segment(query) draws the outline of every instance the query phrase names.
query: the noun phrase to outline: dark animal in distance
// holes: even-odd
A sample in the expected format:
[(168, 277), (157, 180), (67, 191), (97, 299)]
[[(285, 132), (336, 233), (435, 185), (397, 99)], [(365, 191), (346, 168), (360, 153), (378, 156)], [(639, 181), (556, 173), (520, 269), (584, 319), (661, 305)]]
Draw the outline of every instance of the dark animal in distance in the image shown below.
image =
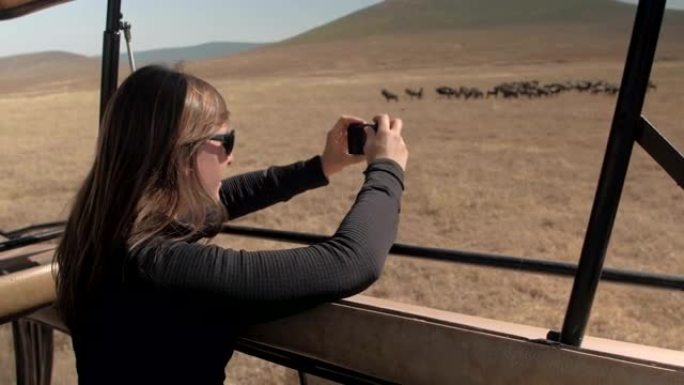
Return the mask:
[(505, 98), (514, 98), (523, 97), (532, 98), (549, 97), (573, 90), (583, 93), (615, 95), (619, 91), (619, 87), (602, 80), (598, 81), (575, 81), (557, 82), (545, 84), (541, 84), (536, 80), (530, 81), (521, 81), (505, 83), (500, 84), (487, 91), (486, 95), (496, 97), (501, 96)]
[[(537, 80), (518, 81), (501, 83), (488, 90), (483, 90), (473, 87), (460, 86), (460, 87), (441, 86), (434, 88), (439, 98), (458, 99), (470, 100), (494, 97), (494, 98), (503, 97), (504, 99), (525, 97), (529, 99), (533, 98), (554, 97), (561, 93), (573, 91), (595, 95), (601, 94), (608, 95), (616, 95), (619, 91), (619, 86), (604, 80), (585, 80), (543, 83)], [(423, 92), (422, 87), (417, 90), (409, 88), (404, 89), (405, 93), (412, 99), (417, 98), (422, 100)], [(388, 102), (394, 100), (398, 102), (399, 97), (386, 89), (382, 89), (382, 94)], [(657, 90), (656, 86), (653, 82), (649, 81), (647, 90)]]
[(437, 92), (439, 96), (446, 96), (449, 98), (456, 95), (456, 91), (452, 88), (447, 86), (442, 86), (437, 88), (436, 87), (436, 92)]
[(484, 93), (480, 90), (476, 88), (462, 87), (459, 88), (460, 94), (464, 96), (466, 100), (473, 98), (474, 99), (478, 99), (483, 97)]
[(385, 89), (382, 89), (381, 93), (385, 98), (387, 102), (391, 102), (389, 101), (393, 100), (398, 102), (399, 101), (399, 97), (391, 92)]
[(407, 88), (405, 90), (406, 94), (410, 96), (411, 100), (412, 99), (415, 97), (419, 99), (422, 99), (423, 93), (423, 89), (422, 87), (417, 91)]

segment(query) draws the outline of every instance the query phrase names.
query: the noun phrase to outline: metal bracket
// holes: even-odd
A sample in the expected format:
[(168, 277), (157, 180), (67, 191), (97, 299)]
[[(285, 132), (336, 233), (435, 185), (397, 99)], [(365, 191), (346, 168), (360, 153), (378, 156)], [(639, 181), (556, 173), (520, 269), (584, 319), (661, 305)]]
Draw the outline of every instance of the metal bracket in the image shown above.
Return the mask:
[(129, 67), (132, 72), (136, 70), (136, 66), (134, 57), (131, 43), (132, 39), (131, 34), (131, 24), (125, 21), (121, 20), (119, 26), (120, 30), (123, 30), (126, 44), (128, 57)]

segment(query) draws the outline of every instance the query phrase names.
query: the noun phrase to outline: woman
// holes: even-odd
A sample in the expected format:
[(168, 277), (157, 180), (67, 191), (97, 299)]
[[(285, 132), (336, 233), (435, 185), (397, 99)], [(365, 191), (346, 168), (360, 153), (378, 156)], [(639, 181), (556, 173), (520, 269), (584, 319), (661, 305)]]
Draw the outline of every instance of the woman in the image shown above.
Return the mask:
[[(352, 156), (346, 153), (346, 126), (360, 119), (343, 116), (329, 132), (323, 154), (301, 162), (220, 180), (223, 169), (232, 162), (235, 136), (223, 98), (211, 85), (197, 78), (157, 66), (141, 68), (125, 80), (108, 105), (104, 115), (94, 163), (78, 193), (55, 257), (59, 267), (57, 274), (58, 307), (71, 331), (80, 384), (223, 384), (225, 367), (233, 351), (236, 332), (247, 323), (270, 319), (362, 291), (378, 278), (396, 234), (407, 152), (401, 134), (402, 122), (384, 115), (377, 117), (378, 132), (367, 131), (366, 156)], [(363, 186), (354, 204), (331, 240), (307, 247), (273, 251), (228, 250), (205, 241), (218, 233), (221, 223), (291, 198), (298, 193), (327, 184), (330, 176), (364, 159), (368, 162)]]

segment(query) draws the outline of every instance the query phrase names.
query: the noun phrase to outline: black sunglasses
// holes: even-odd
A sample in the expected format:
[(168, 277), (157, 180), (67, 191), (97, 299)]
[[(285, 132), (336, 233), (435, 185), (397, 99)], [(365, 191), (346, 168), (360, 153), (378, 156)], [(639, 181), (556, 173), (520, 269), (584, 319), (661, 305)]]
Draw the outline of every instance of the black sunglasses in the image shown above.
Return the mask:
[(213, 140), (220, 141), (225, 150), (226, 155), (230, 155), (234, 149), (235, 141), (235, 131), (234, 129), (227, 133), (219, 135), (214, 135), (208, 139)]

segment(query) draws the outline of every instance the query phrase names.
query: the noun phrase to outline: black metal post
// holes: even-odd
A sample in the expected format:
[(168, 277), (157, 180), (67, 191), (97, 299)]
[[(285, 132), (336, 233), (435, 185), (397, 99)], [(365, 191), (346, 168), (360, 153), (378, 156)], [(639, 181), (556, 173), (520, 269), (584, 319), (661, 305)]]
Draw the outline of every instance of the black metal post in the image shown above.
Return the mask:
[(684, 188), (684, 157), (673, 144), (668, 141), (643, 115), (640, 120), (640, 124), (636, 139), (641, 146), (672, 178), (680, 187)]
[(602, 168), (578, 267), (561, 334), (561, 343), (580, 347), (582, 341), (602, 269), (628, 166), (638, 127), (665, 7), (665, 0), (640, 0), (638, 6), (620, 89)]
[(103, 37), (103, 42), (101, 80), (100, 117), (100, 121), (102, 120), (106, 105), (118, 86), (118, 77), (120, 38), (120, 23), (122, 16), (120, 11), (121, 7), (121, 0), (108, 0), (106, 27)]
[(14, 344), (16, 376), (16, 381), (17, 385), (51, 385), (54, 349), (53, 329), (50, 327), (37, 322), (25, 319), (18, 319), (12, 322), (12, 328)]

